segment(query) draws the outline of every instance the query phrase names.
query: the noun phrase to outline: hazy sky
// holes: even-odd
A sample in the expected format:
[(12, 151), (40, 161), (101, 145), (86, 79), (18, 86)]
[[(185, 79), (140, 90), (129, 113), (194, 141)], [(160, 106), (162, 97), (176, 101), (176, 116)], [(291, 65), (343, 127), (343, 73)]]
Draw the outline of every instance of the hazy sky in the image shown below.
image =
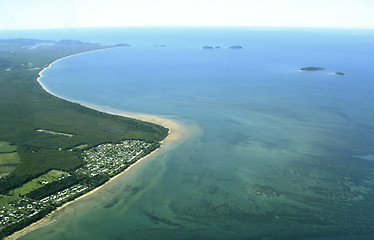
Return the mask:
[(0, 0), (0, 29), (62, 28), (116, 26), (234, 26), (309, 27), (358, 28), (374, 28), (374, 0)]

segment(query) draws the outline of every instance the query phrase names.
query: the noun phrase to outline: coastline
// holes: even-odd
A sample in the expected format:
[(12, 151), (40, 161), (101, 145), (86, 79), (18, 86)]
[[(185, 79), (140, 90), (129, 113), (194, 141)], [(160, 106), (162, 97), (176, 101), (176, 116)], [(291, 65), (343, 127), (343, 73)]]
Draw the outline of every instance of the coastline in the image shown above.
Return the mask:
[[(80, 55), (87, 54), (94, 52), (106, 50), (117, 48), (119, 48), (119, 46), (113, 46), (111, 47), (105, 47), (94, 50), (86, 51), (69, 55), (61, 58), (59, 58), (52, 62), (42, 69), (39, 73), (39, 77), (37, 78), (37, 82), (41, 85), (40, 81), (38, 80), (43, 76), (43, 72), (48, 69), (52, 67), (52, 65), (62, 60), (70, 58), (76, 56)], [(48, 91), (47, 92), (55, 96), (57, 96)]]
[(161, 142), (161, 146), (131, 165), (122, 172), (114, 176), (102, 185), (92, 190), (73, 200), (68, 202), (57, 208), (43, 218), (3, 239), (8, 240), (15, 240), (37, 229), (51, 224), (56, 216), (65, 208), (74, 203), (82, 199), (93, 196), (104, 189), (109, 185), (116, 181), (119, 177), (125, 174), (129, 171), (133, 169), (146, 159), (157, 156), (162, 151), (170, 150), (172, 146), (175, 146), (177, 142), (181, 142), (187, 138), (188, 131), (185, 125), (169, 117), (165, 116), (152, 115), (148, 114), (122, 111), (118, 110), (86, 103), (81, 103), (77, 101), (65, 98), (54, 93), (45, 86), (39, 79), (43, 76), (43, 72), (54, 64), (64, 59), (83, 54), (115, 48), (115, 47), (110, 48), (104, 48), (70, 55), (57, 59), (44, 68), (39, 72), (39, 76), (36, 80), (39, 85), (43, 88), (43, 90), (52, 95), (59, 98), (73, 103), (77, 103), (85, 107), (93, 109), (104, 113), (126, 117), (135, 119), (160, 125), (169, 129), (168, 136)]

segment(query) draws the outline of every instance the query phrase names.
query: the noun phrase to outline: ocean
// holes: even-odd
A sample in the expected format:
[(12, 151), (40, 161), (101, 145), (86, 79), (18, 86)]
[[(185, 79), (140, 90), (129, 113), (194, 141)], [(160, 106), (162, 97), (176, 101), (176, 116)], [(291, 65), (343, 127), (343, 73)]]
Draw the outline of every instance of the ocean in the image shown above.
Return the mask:
[[(67, 58), (54, 64), (44, 72), (41, 81), (55, 94), (74, 101), (120, 111), (135, 112), (165, 116), (183, 123), (191, 132), (184, 141), (144, 162), (96, 195), (81, 200), (67, 207), (47, 226), (25, 235), (20, 239), (127, 239), (132, 240), (157, 239), (236, 239), (306, 239), (310, 240), (339, 239), (372, 239), (374, 235), (374, 67), (374, 30), (328, 29), (216, 28), (114, 28), (105, 29), (10, 31), (4, 34), (9, 37), (30, 37), (57, 40), (66, 38), (106, 44), (126, 43), (132, 46), (98, 51)], [(322, 71), (300, 72), (300, 68), (310, 66), (326, 68)], [(234, 45), (240, 45), (244, 49), (228, 49)], [(213, 49), (203, 49), (203, 46), (220, 46)], [(335, 75), (343, 71), (346, 75)]]

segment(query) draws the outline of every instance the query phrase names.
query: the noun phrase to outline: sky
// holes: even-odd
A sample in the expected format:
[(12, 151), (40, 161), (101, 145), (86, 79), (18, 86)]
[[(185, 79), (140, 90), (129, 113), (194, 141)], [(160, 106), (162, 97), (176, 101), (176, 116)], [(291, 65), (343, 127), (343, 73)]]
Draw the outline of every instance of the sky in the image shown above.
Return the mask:
[(365, 28), (374, 29), (374, 0), (0, 0), (0, 30), (17, 29), (79, 28), (84, 27), (171, 26), (240, 26), (263, 27), (306, 27), (329, 28)]

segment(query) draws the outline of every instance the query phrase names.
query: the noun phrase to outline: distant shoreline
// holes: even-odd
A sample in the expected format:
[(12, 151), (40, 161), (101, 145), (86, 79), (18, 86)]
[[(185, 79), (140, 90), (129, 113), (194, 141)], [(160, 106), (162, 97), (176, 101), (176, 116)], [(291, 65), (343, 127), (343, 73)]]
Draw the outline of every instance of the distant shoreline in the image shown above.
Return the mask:
[(51, 68), (53, 64), (58, 62), (64, 59), (93, 52), (116, 48), (115, 46), (111, 48), (107, 48), (95, 50), (74, 54), (57, 59), (44, 68), (39, 72), (39, 76), (36, 80), (43, 89), (48, 93), (59, 98), (70, 102), (79, 104), (85, 107), (109, 114), (132, 118), (143, 121), (152, 123), (163, 126), (169, 129), (169, 132), (166, 138), (162, 141), (160, 146), (147, 155), (140, 159), (120, 173), (112, 177), (107, 182), (75, 199), (64, 204), (39, 220), (5, 238), (5, 240), (12, 240), (17, 239), (41, 227), (49, 225), (53, 221), (55, 216), (63, 209), (72, 204), (82, 199), (95, 195), (99, 191), (104, 189), (109, 185), (117, 180), (118, 178), (137, 166), (143, 161), (151, 157), (155, 157), (158, 152), (159, 154), (161, 150), (165, 151), (167, 146), (169, 150), (177, 142), (179, 142), (186, 138), (188, 132), (186, 126), (179, 122), (165, 117), (147, 114), (127, 112), (94, 105), (87, 103), (82, 104), (77, 101), (65, 98), (54, 93), (43, 84), (39, 79), (43, 76), (43, 72), (49, 68)]

